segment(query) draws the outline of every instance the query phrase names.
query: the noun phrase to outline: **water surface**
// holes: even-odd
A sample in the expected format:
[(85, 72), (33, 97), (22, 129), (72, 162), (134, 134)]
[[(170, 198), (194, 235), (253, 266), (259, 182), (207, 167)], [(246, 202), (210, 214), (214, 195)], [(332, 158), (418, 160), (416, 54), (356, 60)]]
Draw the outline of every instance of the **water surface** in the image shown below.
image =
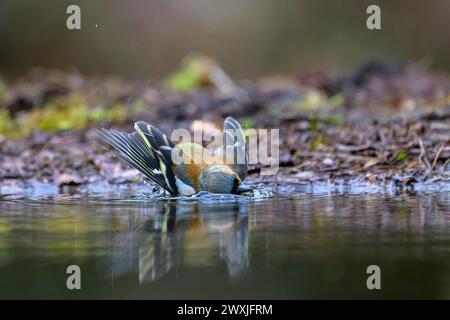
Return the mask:
[[(292, 299), (315, 298), (450, 298), (450, 192), (373, 192), (312, 192), (308, 188), (294, 187), (287, 190), (278, 190), (274, 197), (257, 201), (239, 200), (218, 202), (210, 201), (154, 200), (123, 191), (106, 194), (87, 193), (83, 195), (61, 194), (43, 198), (7, 199), (0, 200), (0, 298), (96, 298), (109, 299), (236, 298), (283, 298)], [(68, 290), (66, 286), (66, 267), (76, 264), (81, 268), (82, 290)], [(380, 265), (382, 290), (368, 290), (366, 286), (366, 268), (373, 264)]]

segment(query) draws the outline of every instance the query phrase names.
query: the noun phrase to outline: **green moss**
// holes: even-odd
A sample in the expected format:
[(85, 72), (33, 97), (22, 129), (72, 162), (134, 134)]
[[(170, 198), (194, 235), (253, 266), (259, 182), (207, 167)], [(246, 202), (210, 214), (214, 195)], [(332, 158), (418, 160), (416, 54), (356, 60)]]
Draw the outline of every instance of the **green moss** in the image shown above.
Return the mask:
[(192, 54), (183, 59), (180, 70), (171, 75), (166, 79), (164, 83), (166, 87), (172, 90), (177, 91), (187, 91), (203, 87), (209, 84), (209, 76), (211, 69), (215, 66), (215, 62), (208, 57), (201, 55), (196, 54)]
[(396, 159), (398, 162), (402, 162), (406, 160), (408, 157), (408, 155), (407, 154), (403, 152), (399, 152), (398, 154), (397, 152)]
[(341, 94), (336, 94), (328, 99), (329, 102), (332, 107), (339, 107), (343, 105), (345, 101), (344, 96)]
[(142, 100), (138, 99), (134, 100), (133, 100), (132, 104), (129, 106), (132, 112), (137, 113), (148, 111), (149, 107), (150, 108), (147, 103)]
[(318, 137), (311, 143), (311, 150), (316, 151), (314, 150), (318, 150), (321, 146), (325, 146), (330, 145), (329, 139), (325, 136), (322, 136), (322, 135)]
[(126, 108), (122, 105), (120, 104), (116, 104), (109, 108), (97, 107), (92, 108), (88, 110), (87, 116), (90, 121), (97, 122), (108, 120), (114, 121), (115, 122), (119, 122), (123, 121), (126, 117)]
[(55, 99), (51, 101), (43, 108), (35, 108), (29, 112), (21, 114), (14, 120), (6, 109), (0, 112), (0, 134), (13, 138), (22, 138), (27, 136), (34, 130), (38, 130), (46, 132), (57, 132), (67, 130), (81, 130), (85, 129), (92, 123), (109, 120), (115, 122), (122, 122), (126, 117), (126, 109), (122, 104), (117, 104), (110, 107), (99, 107), (101, 106), (92, 107), (82, 98), (78, 96), (70, 96)]
[(299, 110), (304, 111), (328, 110), (336, 108), (343, 105), (344, 101), (343, 95), (337, 94), (331, 97), (328, 97), (319, 91), (315, 90), (309, 90), (296, 102), (296, 106)]
[(85, 101), (81, 98), (76, 96), (68, 99), (58, 99), (46, 107), (41, 109), (34, 109), (30, 114), (29, 120), (31, 125), (43, 131), (52, 132), (56, 132), (64, 130), (81, 130), (87, 128), (90, 123), (108, 120), (115, 122), (119, 122), (124, 120), (126, 116), (126, 110), (124, 106), (119, 104), (114, 105), (108, 108), (99, 106), (89, 107)]
[(250, 117), (245, 117), (243, 120), (243, 128), (248, 129), (248, 128), (252, 128), (254, 127), (254, 123), (252, 118)]
[(0, 111), (0, 135), (5, 136), (9, 136), (14, 130), (13, 122), (10, 115), (9, 111), (5, 109), (1, 110)]
[(318, 121), (317, 117), (310, 117), (309, 121), (310, 123), (310, 129), (313, 131), (317, 131), (318, 129), (318, 125), (319, 119)]
[(256, 133), (257, 131), (254, 127), (254, 123), (251, 117), (245, 117), (242, 121), (242, 127), (244, 134), (245, 137), (250, 137)]
[(343, 123), (343, 119), (342, 115), (328, 115), (322, 120), (329, 123), (330, 124), (335, 126), (340, 125)]
[(318, 126), (319, 122), (322, 122), (333, 126), (337, 126), (342, 124), (343, 122), (343, 117), (340, 115), (317, 114), (316, 114), (313, 115), (309, 117), (310, 125), (310, 129), (314, 131), (318, 130)]

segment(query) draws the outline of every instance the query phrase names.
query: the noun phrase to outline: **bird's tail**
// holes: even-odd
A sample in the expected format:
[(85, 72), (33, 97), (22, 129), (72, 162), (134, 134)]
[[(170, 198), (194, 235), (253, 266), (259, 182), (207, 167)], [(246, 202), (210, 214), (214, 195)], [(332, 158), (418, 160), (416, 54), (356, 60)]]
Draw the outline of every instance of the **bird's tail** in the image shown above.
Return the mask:
[(100, 138), (115, 149), (122, 160), (142, 173), (148, 178), (166, 190), (172, 195), (178, 195), (178, 191), (172, 165), (171, 155), (174, 144), (169, 138), (154, 127), (141, 121), (136, 123), (134, 127), (137, 132), (127, 133), (106, 129), (100, 129), (98, 134)]

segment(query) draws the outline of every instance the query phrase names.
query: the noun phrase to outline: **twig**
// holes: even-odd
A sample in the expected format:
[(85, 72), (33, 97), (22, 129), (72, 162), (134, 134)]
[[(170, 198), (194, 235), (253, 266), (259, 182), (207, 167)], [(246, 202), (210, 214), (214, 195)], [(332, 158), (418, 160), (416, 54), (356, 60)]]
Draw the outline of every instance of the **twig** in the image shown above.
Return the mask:
[(434, 169), (437, 163), (439, 157), (441, 153), (445, 146), (445, 143), (442, 143), (440, 147), (437, 152), (432, 165), (432, 169), (434, 172)]
[(336, 144), (336, 146), (335, 146), (338, 151), (347, 152), (358, 152), (366, 150), (372, 148), (371, 145), (367, 144), (357, 146), (351, 145)]
[(377, 158), (365, 156), (354, 155), (346, 153), (340, 152), (329, 152), (301, 151), (299, 155), (301, 157), (311, 156), (315, 157), (324, 158), (340, 158), (346, 160), (363, 161), (367, 161), (377, 159)]
[(442, 170), (442, 172), (445, 172), (448, 164), (450, 164), (450, 159), (447, 159), (444, 164)]
[(428, 169), (430, 174), (432, 174), (432, 169), (430, 164), (426, 156), (426, 152), (424, 147), (423, 142), (421, 138), (418, 139), (418, 140), (420, 148), (421, 148), (421, 153), (419, 156), (419, 160), (420, 162), (425, 164), (426, 168)]

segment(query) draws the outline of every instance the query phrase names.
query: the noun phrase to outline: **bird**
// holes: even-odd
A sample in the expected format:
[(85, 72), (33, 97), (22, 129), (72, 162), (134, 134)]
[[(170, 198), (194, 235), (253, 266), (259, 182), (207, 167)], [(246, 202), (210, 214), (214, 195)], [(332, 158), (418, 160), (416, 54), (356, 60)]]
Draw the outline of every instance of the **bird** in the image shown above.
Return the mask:
[[(238, 121), (232, 117), (227, 117), (224, 122), (223, 146), (211, 151), (198, 144), (191, 142), (182, 142), (177, 145), (157, 128), (143, 121), (139, 121), (134, 124), (135, 131), (131, 133), (122, 132), (112, 129), (101, 128), (98, 133), (101, 140), (113, 148), (122, 160), (139, 171), (146, 177), (161, 187), (171, 196), (190, 196), (205, 191), (212, 193), (237, 194), (251, 190), (251, 187), (244, 183), (248, 173), (248, 150), (243, 130)], [(172, 152), (176, 151), (182, 161), (173, 161)], [(199, 154), (203, 155), (200, 162), (191, 161)], [(224, 161), (228, 152), (232, 154), (232, 161)]]

